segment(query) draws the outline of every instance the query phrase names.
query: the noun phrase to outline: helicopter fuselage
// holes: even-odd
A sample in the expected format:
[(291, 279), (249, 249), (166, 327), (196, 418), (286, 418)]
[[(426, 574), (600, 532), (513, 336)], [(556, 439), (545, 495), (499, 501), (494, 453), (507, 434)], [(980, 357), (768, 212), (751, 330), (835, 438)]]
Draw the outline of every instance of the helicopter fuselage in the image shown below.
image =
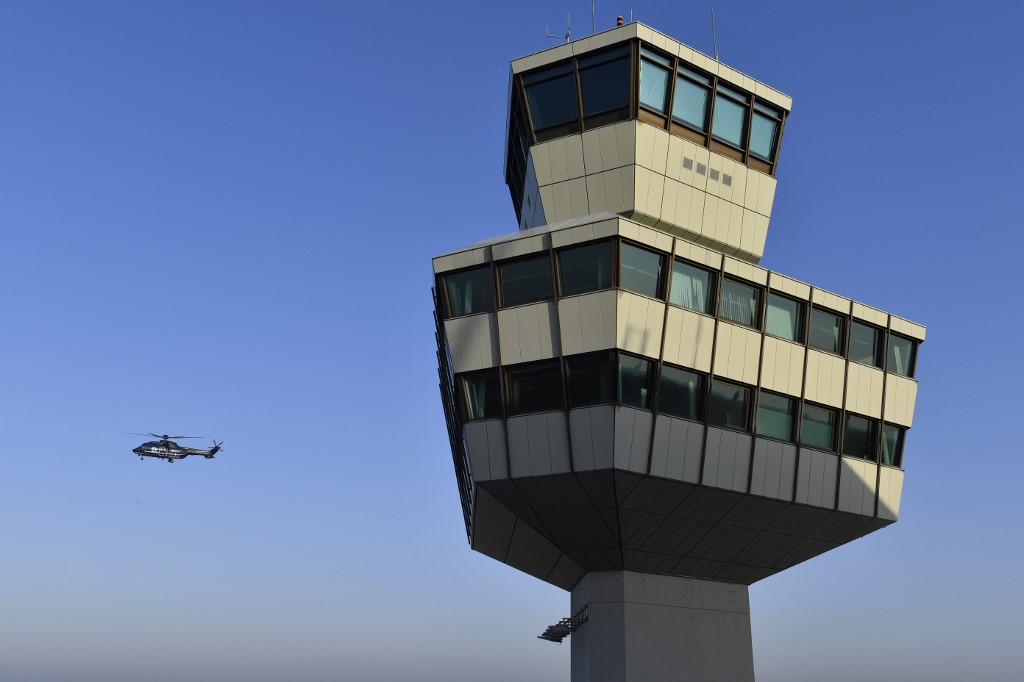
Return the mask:
[(216, 445), (208, 450), (184, 447), (170, 440), (158, 440), (144, 443), (133, 449), (133, 453), (137, 454), (140, 458), (151, 457), (163, 459), (172, 462), (178, 459), (182, 459), (190, 455), (199, 455), (211, 459), (220, 450), (220, 446)]

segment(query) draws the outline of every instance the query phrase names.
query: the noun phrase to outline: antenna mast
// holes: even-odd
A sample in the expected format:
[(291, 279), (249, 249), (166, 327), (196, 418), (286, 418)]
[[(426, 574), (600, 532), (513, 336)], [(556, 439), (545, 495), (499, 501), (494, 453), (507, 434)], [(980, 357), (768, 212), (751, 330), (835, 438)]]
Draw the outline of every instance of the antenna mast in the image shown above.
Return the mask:
[(717, 40), (715, 20), (714, 6), (712, 2), (711, 11), (713, 40), (714, 57), (716, 61), (719, 61), (719, 56), (717, 48)]
[(552, 34), (549, 31), (547, 26), (545, 30), (547, 38), (557, 38), (564, 39), (566, 43), (570, 42), (571, 32), (571, 13), (569, 13), (568, 18), (568, 25), (566, 34), (562, 35)]

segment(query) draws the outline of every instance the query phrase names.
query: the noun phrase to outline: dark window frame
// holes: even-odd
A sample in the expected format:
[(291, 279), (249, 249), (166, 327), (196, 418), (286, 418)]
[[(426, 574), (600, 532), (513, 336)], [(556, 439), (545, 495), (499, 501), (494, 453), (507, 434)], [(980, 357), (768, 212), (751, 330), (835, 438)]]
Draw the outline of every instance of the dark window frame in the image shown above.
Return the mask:
[[(464, 372), (455, 375), (456, 379), (456, 384), (464, 422), (468, 423), (488, 420), (505, 418), (507, 414), (504, 388), (502, 384), (503, 373), (500, 367), (489, 368)], [(491, 416), (473, 417), (470, 413), (467, 390), (467, 379), (487, 374), (493, 374), (497, 381), (498, 414)]]
[[(917, 353), (920, 342), (918, 340), (903, 334), (895, 333), (889, 329), (886, 336), (885, 349), (885, 365), (884, 370), (889, 373), (911, 379), (914, 379), (916, 372)], [(892, 345), (893, 337), (910, 342), (911, 352), (908, 373), (904, 374), (893, 369), (890, 369), (890, 364)]]
[[(717, 318), (719, 283), (721, 274), (720, 270), (712, 269), (705, 265), (697, 263), (682, 257), (676, 256), (672, 258), (671, 268), (667, 274), (668, 285), (665, 300), (669, 305)], [(671, 301), (673, 293), (672, 284), (674, 278), (676, 264), (681, 264), (709, 274), (706, 310), (698, 310), (679, 303), (675, 303)]]
[[(506, 416), (511, 417), (557, 411), (567, 409), (567, 401), (565, 381), (566, 371), (561, 357), (506, 366), (502, 367), (502, 374)], [(513, 389), (515, 385), (513, 378), (514, 373), (528, 370), (541, 368), (546, 366), (557, 367), (558, 375), (558, 384), (561, 389), (561, 399), (558, 406), (545, 406), (539, 409), (530, 408), (526, 409), (513, 407)]]
[[(707, 405), (711, 379), (709, 374), (695, 369), (662, 361), (658, 363), (653, 406), (656, 414), (663, 414), (674, 419), (681, 419), (698, 423), (706, 424), (708, 414)], [(662, 410), (663, 384), (664, 373), (666, 368), (695, 375), (697, 379), (697, 389), (696, 393), (697, 407), (697, 417), (693, 418), (683, 416)]]
[[(718, 283), (718, 299), (716, 303), (716, 319), (758, 331), (763, 331), (764, 312), (766, 296), (764, 295), (767, 287), (723, 273)], [(727, 281), (738, 285), (753, 289), (756, 295), (756, 299), (753, 314), (754, 318), (752, 326), (722, 314), (722, 303)]]
[[(753, 407), (753, 418), (752, 431), (756, 437), (797, 445), (802, 418), (801, 399), (796, 397), (758, 387), (756, 401)], [(781, 438), (777, 436), (766, 434), (759, 431), (760, 425), (759, 421), (762, 399), (766, 395), (771, 397), (784, 399), (788, 402), (791, 410), (790, 414), (792, 421), (788, 438)]]
[[(854, 412), (843, 410), (841, 429), (842, 433), (839, 448), (839, 455), (846, 456), (873, 462), (877, 464), (879, 460), (881, 425), (881, 420)], [(868, 454), (864, 456), (854, 453), (847, 452), (847, 434), (850, 417), (861, 419), (867, 422), (871, 429), (867, 442), (869, 449)]]
[[(809, 321), (808, 308), (808, 302), (790, 295), (782, 293), (777, 290), (771, 289), (767, 289), (765, 297), (765, 316), (763, 328), (766, 335), (800, 345), (805, 347), (808, 338), (807, 329)], [(768, 331), (768, 323), (769, 311), (771, 307), (771, 300), (773, 296), (798, 304), (799, 318), (797, 324), (797, 338), (793, 339), (789, 339), (783, 336), (779, 336)]]
[[(807, 323), (806, 344), (807, 348), (817, 350), (821, 352), (840, 357), (846, 357), (847, 341), (849, 334), (849, 325), (850, 319), (849, 315), (844, 314), (823, 306), (812, 305), (809, 306), (807, 317)], [(836, 350), (829, 350), (813, 344), (811, 342), (812, 319), (815, 312), (818, 312), (829, 315), (838, 319), (840, 324), (839, 335)]]
[[(851, 362), (863, 366), (884, 370), (887, 352), (887, 330), (869, 322), (859, 319), (851, 318), (849, 328), (847, 335), (847, 344), (845, 357)], [(853, 358), (851, 352), (853, 341), (854, 325), (859, 325), (874, 331), (876, 336), (875, 351), (875, 363), (868, 363)]]
[[(804, 447), (815, 450), (834, 453), (838, 451), (839, 437), (842, 426), (841, 409), (800, 399), (800, 415), (799, 420), (797, 442), (800, 447)], [(807, 414), (807, 407), (828, 412), (832, 415), (830, 443), (828, 448), (823, 448), (818, 445), (804, 442), (804, 419)]]
[[(615, 268), (616, 279), (614, 287), (647, 298), (653, 298), (662, 302), (666, 302), (669, 276), (667, 265), (671, 258), (671, 254), (642, 243), (619, 237), (617, 240)], [(626, 288), (622, 286), (622, 245), (627, 245), (631, 247), (657, 255), (661, 260), (661, 270), (658, 283), (657, 296), (653, 297), (645, 293), (631, 289)]]
[[(754, 403), (753, 397), (756, 395), (757, 387), (747, 385), (715, 376), (711, 376), (708, 382), (707, 399), (705, 410), (705, 426), (719, 428), (750, 434), (752, 427)], [(716, 384), (732, 387), (746, 392), (743, 418), (744, 422), (741, 427), (719, 422), (712, 422), (714, 388)]]
[[(498, 309), (507, 309), (527, 305), (556, 300), (557, 295), (554, 270), (556, 266), (551, 249), (544, 249), (539, 251), (493, 262), (496, 285), (495, 296)], [(548, 259), (549, 275), (551, 290), (550, 295), (546, 297), (512, 303), (506, 303), (505, 298), (505, 287), (502, 276), (502, 268), (531, 260), (540, 260), (545, 257)]]
[[(453, 319), (475, 315), (495, 312), (498, 308), (497, 301), (497, 285), (491, 261), (486, 263), (445, 271), (437, 275), (437, 287), (440, 292), (443, 306), (444, 319)], [(491, 294), (491, 304), (489, 309), (476, 312), (463, 313), (458, 315), (453, 315), (447, 278), (474, 270), (485, 270), (490, 270)]]

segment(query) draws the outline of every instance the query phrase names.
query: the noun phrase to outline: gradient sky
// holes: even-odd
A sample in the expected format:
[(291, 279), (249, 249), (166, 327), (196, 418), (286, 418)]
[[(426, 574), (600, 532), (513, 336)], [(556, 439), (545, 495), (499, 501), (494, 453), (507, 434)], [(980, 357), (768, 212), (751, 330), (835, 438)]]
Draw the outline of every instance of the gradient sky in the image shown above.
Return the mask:
[[(146, 2), (0, 2), (0, 335), (0, 679), (21, 682), (249, 681), (456, 682), (565, 681), (570, 649), (535, 639), (546, 625), (569, 614), (568, 594), (468, 549), (437, 390), (429, 258), (517, 226), (501, 170), (509, 60), (555, 44), (543, 31), (590, 33), (590, 3)], [(718, 47), (722, 61), (793, 96), (764, 266), (928, 325), (918, 364), (921, 389), (904, 459), (907, 475), (900, 523), (754, 585), (750, 590), (757, 680), (923, 682), (1024, 680), (1024, 552), (1019, 400), (1021, 384), (1020, 258), (1024, 248), (1024, 181), (1020, 34), (1024, 13), (1018, 3), (766, 2), (717, 1)], [(713, 51), (707, 2), (598, 3), (599, 30), (628, 15), (705, 52)], [(214, 436), (227, 444), (216, 460), (140, 461), (130, 452), (141, 440), (124, 431), (152, 431)]]

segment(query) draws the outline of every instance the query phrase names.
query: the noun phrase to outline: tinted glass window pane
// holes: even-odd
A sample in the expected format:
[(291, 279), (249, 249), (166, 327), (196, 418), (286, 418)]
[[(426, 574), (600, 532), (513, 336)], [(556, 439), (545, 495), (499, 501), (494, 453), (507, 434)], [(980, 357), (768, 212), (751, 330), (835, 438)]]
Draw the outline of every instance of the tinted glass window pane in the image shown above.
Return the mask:
[(832, 410), (811, 405), (805, 403), (801, 423), (801, 432), (800, 441), (803, 445), (824, 450), (835, 450), (835, 437), (836, 413)]
[(602, 353), (597, 355), (566, 357), (569, 383), (569, 402), (571, 407), (580, 407), (598, 404), (611, 403), (614, 399), (611, 353)]
[(553, 297), (553, 290), (550, 259), (546, 253), (542, 255), (505, 263), (499, 264), (499, 276), (501, 284), (501, 297), (503, 306), (510, 306), (548, 299)]
[(650, 409), (650, 404), (652, 384), (652, 368), (650, 362), (641, 358), (625, 355), (619, 355), (619, 403), (646, 409)]
[(606, 241), (564, 249), (557, 252), (561, 293), (565, 296), (612, 287), (612, 242)]
[(889, 465), (899, 467), (902, 465), (902, 454), (905, 430), (901, 427), (890, 424), (883, 424), (882, 453), (882, 463)]
[(745, 430), (747, 426), (747, 407), (749, 396), (749, 389), (735, 385), (716, 381), (712, 381), (708, 417), (708, 424)]
[(766, 160), (770, 160), (774, 148), (778, 125), (776, 121), (756, 113), (755, 112), (752, 122), (751, 129), (750, 152), (754, 155)]
[(490, 265), (445, 275), (444, 279), (450, 316), (458, 316), (486, 312), (493, 310), (493, 282)]
[(730, 279), (723, 279), (722, 286), (722, 293), (719, 313), (721, 317), (752, 327), (756, 326), (758, 302), (758, 290), (753, 287), (741, 284)]
[(880, 367), (882, 330), (854, 321), (851, 324), (849, 358), (854, 361), (874, 366)]
[(670, 73), (669, 69), (644, 59), (641, 63), (640, 96), (640, 103), (660, 113), (666, 113), (666, 108)]
[(510, 412), (521, 413), (558, 410), (563, 409), (563, 392), (560, 362), (554, 362), (524, 367), (512, 368), (508, 370), (510, 401)]
[(812, 309), (811, 313), (809, 335), (809, 345), (822, 350), (833, 353), (840, 353), (842, 333), (842, 319), (838, 316), (816, 309)]
[(535, 131), (553, 126), (577, 120), (578, 115), (575, 80), (571, 73), (554, 79), (527, 86), (526, 92)]
[(661, 292), (662, 271), (664, 259), (663, 255), (637, 247), (627, 243), (621, 243), (621, 264), (620, 287), (651, 297), (660, 298)]
[(712, 134), (717, 138), (738, 147), (743, 147), (743, 138), (746, 125), (746, 108), (720, 95), (715, 96), (715, 108), (713, 120)]
[(674, 262), (670, 293), (670, 303), (703, 313), (711, 314), (711, 303), (713, 299), (712, 282), (713, 273), (679, 260)]
[(915, 341), (890, 333), (887, 363), (887, 371), (908, 377), (912, 377), (914, 368)]
[(466, 419), (469, 421), (483, 419), (498, 418), (502, 416), (502, 406), (501, 391), (498, 370), (494, 369), (463, 375), (462, 382)]
[(667, 365), (662, 366), (659, 388), (658, 410), (662, 413), (677, 417), (694, 420), (700, 420), (702, 415), (701, 404), (702, 393), (701, 375), (690, 371)]
[(614, 61), (581, 70), (579, 75), (582, 92), (584, 117), (629, 106), (630, 72), (630, 59), (619, 59)]
[(803, 312), (804, 304), (799, 301), (773, 293), (769, 293), (768, 300), (766, 323), (766, 332), (775, 336), (793, 341), (802, 342)]
[(706, 131), (706, 118), (709, 92), (708, 88), (695, 84), (684, 78), (677, 77), (673, 106), (673, 118), (677, 120), (688, 124), (702, 131)]
[(843, 439), (843, 454), (874, 460), (875, 456), (876, 425), (875, 421), (858, 415), (848, 414), (846, 418)]
[(768, 393), (760, 392), (755, 423), (757, 434), (781, 440), (794, 441), (795, 401), (784, 396)]

